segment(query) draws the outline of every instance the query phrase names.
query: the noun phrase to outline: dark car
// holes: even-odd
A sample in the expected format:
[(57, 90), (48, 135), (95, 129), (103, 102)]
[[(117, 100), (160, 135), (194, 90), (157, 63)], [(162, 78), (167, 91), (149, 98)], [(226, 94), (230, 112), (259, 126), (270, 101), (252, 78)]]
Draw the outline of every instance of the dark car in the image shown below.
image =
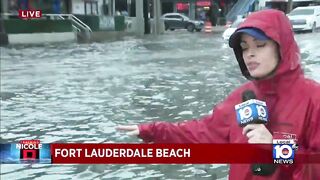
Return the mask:
[(190, 32), (193, 32), (195, 29), (197, 32), (201, 31), (204, 25), (204, 22), (202, 21), (192, 20), (186, 16), (182, 14), (178, 13), (167, 13), (162, 16), (163, 20), (164, 18), (165, 30), (171, 29), (169, 30), (182, 29), (186, 29)]

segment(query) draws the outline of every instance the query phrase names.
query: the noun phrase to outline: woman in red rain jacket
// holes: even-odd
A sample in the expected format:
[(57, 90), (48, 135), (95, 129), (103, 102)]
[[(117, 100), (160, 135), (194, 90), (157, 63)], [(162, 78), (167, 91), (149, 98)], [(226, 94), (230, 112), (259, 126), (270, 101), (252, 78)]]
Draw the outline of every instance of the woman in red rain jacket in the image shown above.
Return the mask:
[[(298, 151), (313, 152), (320, 152), (320, 85), (315, 81), (305, 78), (300, 63), (300, 52), (294, 37), (290, 22), (283, 12), (276, 10), (263, 10), (251, 14), (240, 26), (230, 38), (229, 45), (233, 49), (243, 75), (250, 81), (244, 84), (233, 92), (221, 103), (215, 107), (212, 114), (199, 120), (194, 120), (175, 123), (163, 122), (155, 122), (130, 126), (119, 126), (118, 129), (127, 131), (133, 135), (137, 135), (146, 142), (163, 143), (271, 143), (275, 134), (285, 134), (295, 136), (299, 147)], [(251, 169), (251, 165), (235, 164), (231, 164), (230, 169), (229, 178), (238, 180), (257, 179), (320, 179), (320, 166), (315, 164), (298, 164), (287, 166), (279, 166), (271, 175), (265, 176), (254, 175)], [(248, 89), (254, 91), (258, 99), (265, 101), (268, 107), (269, 119), (267, 125), (261, 124), (249, 124), (242, 128), (238, 125), (234, 110), (234, 106), (242, 102), (241, 94)]]

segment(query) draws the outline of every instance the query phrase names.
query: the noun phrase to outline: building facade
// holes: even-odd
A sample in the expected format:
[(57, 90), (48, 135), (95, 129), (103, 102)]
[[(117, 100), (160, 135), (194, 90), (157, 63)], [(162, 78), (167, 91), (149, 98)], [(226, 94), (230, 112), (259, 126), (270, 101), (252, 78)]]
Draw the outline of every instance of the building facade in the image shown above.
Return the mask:
[(188, 16), (193, 19), (205, 20), (208, 16), (219, 17), (225, 17), (232, 7), (237, 1), (238, 0), (162, 0), (162, 11), (163, 13), (176, 12), (182, 13)]
[(17, 13), (19, 9), (25, 10), (27, 9), (42, 10), (43, 13), (53, 14), (70, 13), (72, 7), (71, 0), (48, 0), (44, 1), (42, 0), (2, 0), (1, 3), (1, 13), (11, 13), (15, 14)]
[(290, 5), (289, 0), (260, 0), (259, 7), (260, 5), (260, 9), (267, 8), (277, 9), (282, 11), (286, 13), (288, 13), (293, 9), (297, 7), (315, 5), (320, 5), (320, 1), (318, 0), (292, 0), (292, 5)]

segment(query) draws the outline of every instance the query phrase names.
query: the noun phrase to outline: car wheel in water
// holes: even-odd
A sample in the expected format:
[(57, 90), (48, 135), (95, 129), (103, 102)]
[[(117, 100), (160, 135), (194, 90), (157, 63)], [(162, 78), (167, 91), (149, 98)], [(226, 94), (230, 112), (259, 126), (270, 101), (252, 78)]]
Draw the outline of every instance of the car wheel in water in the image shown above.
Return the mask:
[(315, 21), (312, 27), (312, 31), (311, 29), (312, 32), (316, 32), (316, 24)]
[(187, 30), (190, 32), (193, 32), (195, 28), (196, 27), (192, 24), (188, 24), (187, 26)]
[(169, 30), (173, 31), (176, 29), (172, 28)]
[(169, 28), (167, 24), (165, 24), (165, 30), (166, 32)]

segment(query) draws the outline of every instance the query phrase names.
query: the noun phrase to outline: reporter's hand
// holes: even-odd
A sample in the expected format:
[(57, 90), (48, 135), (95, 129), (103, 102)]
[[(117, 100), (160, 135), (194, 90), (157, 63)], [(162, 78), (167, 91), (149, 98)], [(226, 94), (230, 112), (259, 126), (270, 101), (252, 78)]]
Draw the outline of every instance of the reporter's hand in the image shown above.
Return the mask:
[(125, 134), (132, 136), (138, 136), (140, 134), (139, 130), (138, 125), (120, 125), (116, 127), (117, 130), (121, 130), (126, 131), (128, 132)]
[(243, 129), (242, 134), (247, 136), (248, 138), (248, 143), (261, 143), (271, 144), (272, 142), (273, 137), (272, 135), (267, 128), (266, 128), (264, 124), (247, 124)]

